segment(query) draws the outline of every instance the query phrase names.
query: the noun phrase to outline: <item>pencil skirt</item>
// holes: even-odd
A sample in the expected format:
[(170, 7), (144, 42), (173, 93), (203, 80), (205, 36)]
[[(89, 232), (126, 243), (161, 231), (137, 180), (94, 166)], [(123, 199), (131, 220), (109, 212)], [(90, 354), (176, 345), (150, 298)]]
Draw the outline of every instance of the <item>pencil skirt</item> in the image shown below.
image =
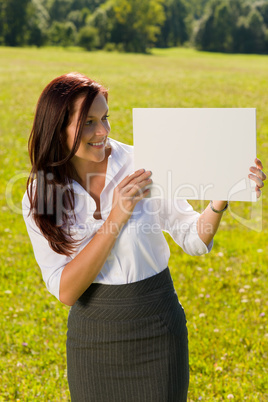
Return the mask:
[(69, 310), (66, 348), (67, 346), (67, 375), (72, 402), (186, 402), (189, 380), (188, 339), (185, 314), (174, 289), (173, 283), (168, 267), (164, 271), (149, 278), (133, 283), (122, 285), (114, 285), (92, 284)]

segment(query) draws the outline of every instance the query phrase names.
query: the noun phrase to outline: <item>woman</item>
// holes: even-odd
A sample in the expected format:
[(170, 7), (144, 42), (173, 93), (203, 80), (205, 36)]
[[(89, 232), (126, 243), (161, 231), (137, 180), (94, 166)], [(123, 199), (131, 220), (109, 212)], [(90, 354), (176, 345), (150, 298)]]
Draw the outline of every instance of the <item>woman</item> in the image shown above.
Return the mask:
[[(168, 231), (177, 243), (190, 255), (199, 255), (209, 252), (222, 215), (228, 204), (224, 201), (213, 201), (200, 216), (186, 201), (181, 200), (170, 206), (166, 202), (148, 198), (151, 172), (143, 169), (133, 172), (133, 147), (108, 138), (110, 130), (108, 119), (107, 89), (79, 73), (70, 73), (54, 79), (43, 91), (38, 102), (35, 118), (29, 142), (32, 170), (23, 200), (24, 217), (35, 255), (48, 290), (62, 302), (71, 307), (68, 318), (67, 347), (68, 379), (72, 401), (125, 402), (171, 402), (186, 401), (189, 377), (187, 329), (184, 311), (177, 298), (167, 265), (170, 253), (162, 231)], [(250, 178), (256, 182), (256, 191), (258, 197), (265, 178), (260, 160), (255, 159), (257, 167), (251, 167)]]

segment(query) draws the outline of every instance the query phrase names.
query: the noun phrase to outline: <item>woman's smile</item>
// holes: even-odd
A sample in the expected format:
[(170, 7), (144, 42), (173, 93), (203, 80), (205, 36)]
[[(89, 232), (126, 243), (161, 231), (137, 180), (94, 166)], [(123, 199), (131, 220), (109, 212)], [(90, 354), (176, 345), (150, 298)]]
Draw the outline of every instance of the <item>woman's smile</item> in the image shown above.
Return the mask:
[(102, 140), (104, 141), (98, 142), (90, 142), (87, 144), (95, 148), (100, 149), (104, 147), (106, 142), (106, 139)]

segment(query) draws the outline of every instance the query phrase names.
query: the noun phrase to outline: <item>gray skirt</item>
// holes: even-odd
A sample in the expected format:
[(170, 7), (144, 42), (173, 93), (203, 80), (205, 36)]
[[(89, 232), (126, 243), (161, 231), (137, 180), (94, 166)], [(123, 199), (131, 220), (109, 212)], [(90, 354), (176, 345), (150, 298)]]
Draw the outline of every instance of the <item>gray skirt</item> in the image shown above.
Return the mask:
[(144, 280), (124, 285), (114, 285), (92, 284), (71, 308), (69, 312), (67, 338), (67, 375), (72, 402), (186, 402), (189, 379), (188, 348), (188, 342), (185, 312), (178, 300), (168, 267), (162, 272)]

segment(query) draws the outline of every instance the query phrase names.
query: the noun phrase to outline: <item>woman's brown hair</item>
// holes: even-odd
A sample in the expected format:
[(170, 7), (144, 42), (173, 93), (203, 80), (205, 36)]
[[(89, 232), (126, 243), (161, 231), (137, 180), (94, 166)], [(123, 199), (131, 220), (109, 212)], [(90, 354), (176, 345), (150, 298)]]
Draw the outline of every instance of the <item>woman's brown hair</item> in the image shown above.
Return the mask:
[[(78, 73), (69, 73), (56, 78), (45, 87), (38, 101), (33, 125), (29, 139), (28, 147), (32, 166), (31, 172), (27, 182), (27, 191), (30, 202), (30, 211), (37, 226), (48, 241), (50, 246), (55, 252), (70, 256), (74, 250), (77, 243), (71, 236), (68, 229), (69, 223), (75, 220), (74, 205), (74, 192), (71, 185), (73, 178), (77, 176), (71, 161), (79, 147), (83, 128), (87, 118), (88, 111), (98, 93), (102, 93), (107, 100), (108, 96), (107, 91), (103, 86), (83, 75)], [(68, 152), (66, 144), (66, 129), (71, 122), (76, 100), (82, 97), (84, 98), (81, 108), (72, 149)]]

